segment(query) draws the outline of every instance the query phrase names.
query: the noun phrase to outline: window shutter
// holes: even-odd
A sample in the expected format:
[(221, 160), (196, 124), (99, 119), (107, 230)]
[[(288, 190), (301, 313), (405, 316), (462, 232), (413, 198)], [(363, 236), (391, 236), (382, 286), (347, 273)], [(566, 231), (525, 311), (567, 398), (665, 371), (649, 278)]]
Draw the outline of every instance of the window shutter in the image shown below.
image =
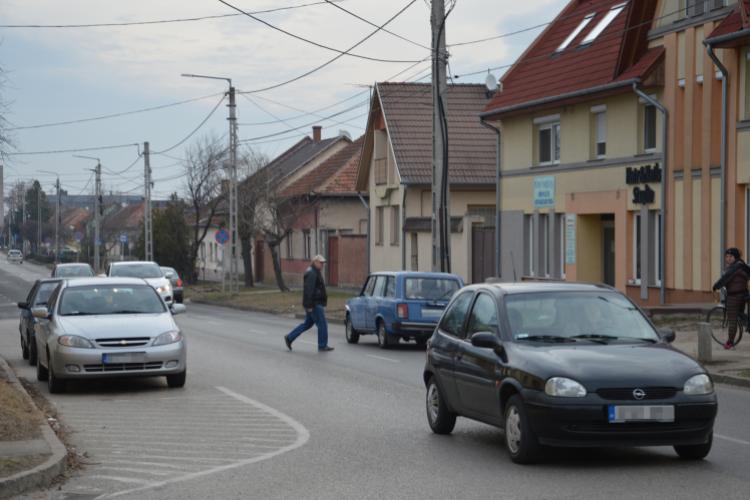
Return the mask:
[(719, 9), (725, 6), (725, 0), (711, 0), (711, 8), (714, 9)]
[(702, 15), (705, 11), (705, 5), (707, 0), (694, 0), (691, 10), (690, 15), (691, 17), (696, 16)]

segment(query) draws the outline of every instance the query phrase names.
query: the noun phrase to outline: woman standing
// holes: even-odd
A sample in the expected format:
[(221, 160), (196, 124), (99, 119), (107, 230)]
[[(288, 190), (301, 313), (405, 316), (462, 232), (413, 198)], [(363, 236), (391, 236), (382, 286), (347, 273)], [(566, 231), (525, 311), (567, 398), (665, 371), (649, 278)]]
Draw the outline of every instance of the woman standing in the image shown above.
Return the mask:
[(727, 300), (726, 307), (728, 335), (728, 340), (724, 347), (729, 350), (734, 350), (734, 339), (736, 334), (738, 319), (738, 314), (744, 303), (744, 297), (748, 295), (748, 278), (750, 275), (750, 268), (741, 258), (741, 253), (739, 249), (733, 247), (726, 250), (725, 255), (727, 266), (725, 272), (717, 282), (713, 286), (714, 295), (724, 286), (727, 291)]

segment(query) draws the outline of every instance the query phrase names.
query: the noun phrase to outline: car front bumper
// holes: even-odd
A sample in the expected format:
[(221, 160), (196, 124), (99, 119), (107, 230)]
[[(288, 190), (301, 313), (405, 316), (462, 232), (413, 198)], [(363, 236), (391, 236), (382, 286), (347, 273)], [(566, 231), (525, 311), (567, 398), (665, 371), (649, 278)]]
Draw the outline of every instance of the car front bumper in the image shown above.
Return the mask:
[[(60, 379), (82, 379), (120, 377), (142, 377), (170, 375), (180, 373), (185, 370), (186, 362), (186, 343), (184, 339), (167, 345), (153, 347), (113, 348), (95, 348), (91, 349), (73, 348), (55, 344), (51, 351), (51, 364), (54, 374)], [(134, 354), (144, 353), (143, 362), (107, 364), (103, 364), (103, 354)], [(166, 368), (171, 361), (174, 365)], [(75, 371), (72, 367), (76, 367), (80, 371)]]
[[(574, 404), (567, 401), (549, 401), (555, 399), (537, 391), (524, 391), (528, 416), (541, 444), (556, 446), (581, 447), (638, 446), (667, 446), (701, 444), (706, 443), (713, 428), (718, 406), (715, 394), (694, 397), (681, 395), (667, 400), (645, 401), (595, 401), (596, 396), (588, 396), (593, 400)], [(646, 405), (651, 406), (674, 405), (674, 422), (658, 422), (654, 421), (614, 423), (608, 420), (608, 407), (624, 405)]]

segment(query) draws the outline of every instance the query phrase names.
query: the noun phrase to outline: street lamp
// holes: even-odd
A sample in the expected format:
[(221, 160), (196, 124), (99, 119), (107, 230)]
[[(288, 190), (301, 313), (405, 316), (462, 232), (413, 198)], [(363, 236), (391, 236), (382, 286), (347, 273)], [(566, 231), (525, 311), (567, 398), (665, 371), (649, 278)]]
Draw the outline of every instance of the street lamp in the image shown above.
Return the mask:
[(90, 157), (78, 155), (72, 155), (75, 157), (97, 160), (97, 167), (93, 170), (96, 174), (95, 189), (95, 235), (94, 248), (95, 246), (94, 269), (97, 274), (100, 270), (100, 206), (101, 176), (101, 163), (99, 158)]
[(56, 197), (56, 203), (55, 226), (55, 263), (59, 263), (59, 255), (60, 251), (59, 238), (60, 212), (61, 207), (60, 192), (60, 185), (59, 176), (56, 172), (40, 170), (37, 170), (37, 172), (53, 174), (57, 177), (56, 186), (57, 190)]
[(228, 81), (229, 87), (230, 155), (230, 185), (229, 202), (230, 222), (229, 226), (231, 255), (230, 262), (230, 295), (238, 293), (238, 253), (237, 249), (238, 227), (238, 209), (236, 156), (237, 142), (235, 107), (235, 91), (230, 78), (189, 74), (182, 74), (182, 77), (216, 79)]

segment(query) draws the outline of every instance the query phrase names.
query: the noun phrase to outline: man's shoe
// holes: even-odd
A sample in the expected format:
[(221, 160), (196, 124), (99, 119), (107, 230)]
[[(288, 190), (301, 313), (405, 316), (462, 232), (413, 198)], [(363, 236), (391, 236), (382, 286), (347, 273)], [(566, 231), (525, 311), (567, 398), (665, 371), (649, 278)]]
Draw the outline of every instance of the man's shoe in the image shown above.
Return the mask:
[(292, 343), (290, 339), (286, 336), (284, 336), (285, 341), (286, 345), (290, 351), (291, 349), (292, 351)]
[(725, 345), (724, 346), (725, 350), (735, 350), (735, 345), (731, 342), (727, 341)]
[(333, 347), (327, 346), (326, 347), (317, 349), (320, 352), (326, 352), (333, 351), (334, 349)]

